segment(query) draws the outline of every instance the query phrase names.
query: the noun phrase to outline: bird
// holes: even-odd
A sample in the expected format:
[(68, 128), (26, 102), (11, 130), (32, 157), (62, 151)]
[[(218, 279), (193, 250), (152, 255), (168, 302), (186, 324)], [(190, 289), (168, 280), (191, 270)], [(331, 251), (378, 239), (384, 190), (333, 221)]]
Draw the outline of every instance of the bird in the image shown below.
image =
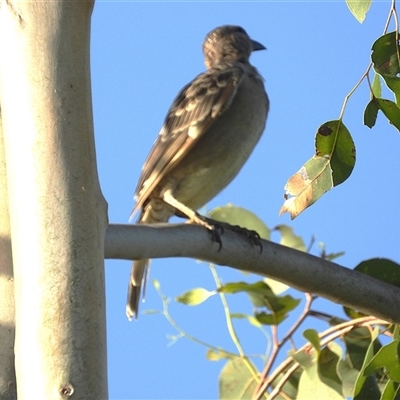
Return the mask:
[[(250, 54), (254, 51), (267, 49), (260, 43), (251, 39), (242, 27), (234, 25), (226, 25), (215, 28), (207, 34), (202, 47), (206, 71), (200, 74), (180, 90), (168, 111), (161, 129), (143, 166), (134, 197), (136, 201), (130, 220), (140, 210), (137, 223), (144, 224), (167, 222), (174, 215), (187, 217), (190, 223), (198, 224), (212, 230), (213, 226), (195, 211), (213, 198), (233, 180), (250, 155), (264, 131), (269, 110), (269, 101), (264, 85), (264, 80), (257, 70), (249, 61)], [(145, 288), (150, 260), (142, 259), (133, 262), (129, 283), (126, 313), (129, 320), (133, 318), (137, 319), (142, 287)]]

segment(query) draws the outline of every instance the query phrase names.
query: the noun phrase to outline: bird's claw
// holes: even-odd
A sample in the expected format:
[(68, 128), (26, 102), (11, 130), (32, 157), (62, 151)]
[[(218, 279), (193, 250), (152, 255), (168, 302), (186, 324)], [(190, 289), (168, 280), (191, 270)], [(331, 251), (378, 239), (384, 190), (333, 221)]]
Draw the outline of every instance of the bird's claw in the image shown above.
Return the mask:
[(201, 215), (196, 212), (195, 218), (191, 221), (204, 227), (209, 230), (211, 235), (212, 241), (218, 243), (219, 246), (218, 251), (222, 250), (222, 243), (221, 236), (223, 235), (225, 228), (231, 230), (244, 236), (252, 243), (252, 245), (260, 247), (260, 255), (263, 250), (263, 248), (260, 235), (256, 231), (252, 230), (236, 225), (231, 225), (228, 223), (214, 220)]
[(260, 254), (262, 253), (263, 249), (263, 248), (260, 235), (256, 232), (256, 231), (241, 227), (237, 225), (233, 226), (233, 224), (231, 227), (233, 231), (234, 231), (244, 236), (255, 246), (261, 247), (260, 248)]
[(215, 223), (212, 225), (212, 229), (210, 230), (212, 241), (218, 243), (219, 246), (218, 251), (219, 252), (222, 248), (222, 242), (221, 235), (223, 235), (224, 231), (224, 230), (223, 226), (217, 223)]

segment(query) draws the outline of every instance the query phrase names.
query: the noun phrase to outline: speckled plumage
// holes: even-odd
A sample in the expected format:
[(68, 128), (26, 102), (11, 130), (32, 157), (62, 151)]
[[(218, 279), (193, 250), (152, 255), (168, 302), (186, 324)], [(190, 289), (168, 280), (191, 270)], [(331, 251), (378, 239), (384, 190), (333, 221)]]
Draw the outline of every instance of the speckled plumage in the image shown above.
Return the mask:
[[(201, 207), (227, 186), (237, 174), (249, 156), (261, 136), (265, 126), (269, 105), (262, 78), (249, 62), (251, 51), (265, 49), (260, 43), (251, 40), (242, 27), (226, 25), (215, 29), (207, 35), (203, 47), (207, 71), (199, 75), (182, 89), (171, 105), (159, 134), (143, 166), (135, 195), (136, 204), (132, 214), (140, 210), (139, 223), (167, 222), (170, 217), (176, 213), (186, 215), (184, 207), (195, 210)], [(145, 284), (149, 260), (138, 260), (133, 263), (126, 310), (128, 318), (137, 317), (141, 286)]]

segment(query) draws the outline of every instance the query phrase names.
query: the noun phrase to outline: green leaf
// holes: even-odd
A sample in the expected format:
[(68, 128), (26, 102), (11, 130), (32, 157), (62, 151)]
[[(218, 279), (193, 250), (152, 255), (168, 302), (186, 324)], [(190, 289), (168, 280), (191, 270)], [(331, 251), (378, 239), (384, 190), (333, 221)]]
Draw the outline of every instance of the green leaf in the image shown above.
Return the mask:
[[(314, 348), (311, 350), (305, 350), (292, 354), (292, 356), (304, 369), (310, 380), (309, 385), (312, 381), (322, 394), (328, 398), (343, 398), (342, 393), (342, 383), (337, 371), (342, 357), (342, 351), (339, 345), (333, 342), (330, 343), (321, 350), (317, 332), (313, 330), (306, 330), (303, 335), (313, 344)], [(311, 392), (313, 398), (326, 398), (326, 397), (317, 396), (313, 390), (308, 393), (309, 397)], [(303, 372), (302, 380), (306, 379)]]
[(379, 74), (375, 73), (374, 76), (374, 78), (372, 84), (372, 92), (374, 97), (380, 98), (381, 96), (382, 90), (381, 83), (381, 79)]
[(288, 314), (283, 312), (267, 313), (265, 312), (255, 313), (255, 317), (257, 321), (264, 325), (277, 325), (284, 321), (287, 318)]
[[(380, 398), (380, 392), (375, 378), (371, 376), (369, 376), (363, 380), (362, 386), (360, 388), (356, 396), (353, 397), (353, 400), (379, 400)], [(359, 382), (358, 379), (356, 384)]]
[(226, 400), (251, 399), (256, 386), (256, 382), (244, 360), (240, 358), (236, 358), (227, 362), (221, 372), (219, 379), (219, 398)]
[(350, 0), (346, 0), (346, 3), (350, 11), (357, 20), (357, 21), (361, 23), (365, 20), (366, 14), (368, 11), (372, 2), (372, 0), (359, 0), (355, 1)]
[(307, 339), (316, 350), (319, 353), (321, 350), (320, 343), (320, 339), (317, 332), (313, 329), (308, 329), (303, 332), (303, 336)]
[(384, 78), (385, 82), (388, 87), (395, 95), (396, 103), (397, 107), (400, 107), (400, 79), (397, 77), (388, 77)]
[(374, 340), (378, 337), (380, 328), (376, 327), (371, 338), (371, 341), (365, 353), (365, 355), (354, 389), (354, 400), (359, 400), (368, 398), (372, 400), (379, 399), (380, 393), (375, 381), (372, 377), (368, 377), (364, 375), (364, 371), (366, 367), (372, 359), (375, 353), (375, 345)]
[(376, 40), (372, 47), (371, 59), (374, 65), (375, 71), (383, 77), (388, 88), (394, 92), (396, 98), (396, 102), (399, 107), (400, 99), (400, 79), (398, 75), (400, 71), (399, 58), (399, 47), (396, 38), (396, 32), (392, 32), (382, 36)]
[(276, 230), (281, 233), (281, 237), (280, 244), (284, 246), (293, 248), (297, 250), (305, 252), (306, 251), (306, 247), (304, 242), (301, 236), (296, 235), (291, 227), (287, 225), (278, 225), (272, 230)]
[(372, 98), (366, 107), (364, 113), (364, 125), (369, 126), (367, 127), (371, 128), (375, 126), (379, 109), (378, 103), (377, 102), (375, 98)]
[(348, 357), (352, 367), (356, 368), (357, 370), (361, 370), (367, 351), (374, 339), (371, 337), (371, 333), (368, 328), (364, 327), (359, 327), (352, 330), (345, 335), (343, 339), (346, 345)]
[(303, 167), (287, 181), (285, 188), (286, 192), (285, 197), (286, 200), (281, 208), (280, 213), (289, 212), (292, 219), (316, 201), (325, 193), (333, 187), (342, 183), (350, 176), (355, 164), (355, 148), (354, 143), (349, 132), (343, 123), (339, 119), (322, 124), (318, 129), (316, 136), (316, 155), (305, 163)]
[(241, 313), (231, 313), (230, 315), (232, 319), (245, 319), (252, 325), (258, 328), (261, 328), (262, 326), (262, 325), (254, 316)]
[(334, 120), (325, 123), (319, 127), (316, 137), (316, 155), (331, 159), (330, 160), (330, 164), (332, 171), (332, 175), (333, 185), (336, 186), (342, 183), (350, 176), (355, 164), (356, 154), (355, 146), (350, 133), (342, 122), (338, 120)]
[[(378, 258), (367, 260), (360, 263), (355, 269), (355, 270), (366, 274), (380, 280), (398, 287), (400, 287), (400, 265), (388, 259)], [(366, 315), (355, 310), (351, 309), (347, 307), (342, 307), (347, 315), (352, 318), (358, 318)]]
[(377, 98), (373, 99), (377, 106), (379, 110), (383, 111), (382, 112), (392, 125), (394, 125), (400, 132), (400, 110), (397, 105), (393, 102), (389, 100)]
[(342, 251), (334, 253), (327, 253), (325, 243), (319, 241), (318, 246), (320, 249), (320, 257), (326, 260), (333, 261), (333, 260), (343, 256), (346, 253)]
[(297, 391), (301, 375), (303, 371), (301, 368), (299, 368), (291, 374), (289, 378), (284, 378), (284, 373), (288, 371), (286, 367), (273, 381), (271, 387), (275, 388), (278, 383), (283, 379), (285, 379), (285, 382), (283, 386), (280, 391), (280, 393), (283, 393), (287, 396), (279, 395), (276, 398), (279, 400), (297, 399)]
[(272, 290), (263, 282), (262, 281), (251, 284), (244, 282), (229, 283), (221, 287), (219, 291), (232, 294), (242, 292), (246, 293), (250, 298), (255, 307), (265, 307), (272, 312), (271, 314), (261, 313), (255, 315), (258, 321), (264, 324), (278, 324), (286, 318), (288, 312), (292, 311), (300, 303), (300, 299), (295, 299), (288, 295), (282, 296), (276, 296)]
[(385, 282), (391, 284), (395, 286), (400, 287), (400, 265), (393, 261), (388, 259), (382, 258), (374, 258), (361, 262), (354, 270), (361, 272)]
[(396, 77), (400, 71), (400, 67), (398, 58), (397, 54), (398, 50), (398, 45), (396, 42), (396, 32), (394, 31), (389, 33), (385, 34), (377, 39), (374, 43), (372, 49), (371, 59), (374, 65), (374, 68), (377, 73), (384, 77)]
[(399, 397), (399, 383), (395, 382), (394, 381), (389, 379), (384, 388), (382, 392), (380, 400), (391, 400), (395, 399), (397, 400)]
[(317, 365), (318, 357), (318, 353), (313, 347), (310, 351), (310, 349), (305, 350), (305, 349), (296, 352), (294, 351), (288, 351), (289, 355), (305, 369), (312, 368), (312, 367)]
[(256, 215), (250, 211), (244, 208), (235, 206), (228, 204), (228, 205), (216, 208), (212, 210), (208, 214), (208, 216), (213, 219), (218, 221), (228, 223), (231, 225), (237, 225), (243, 228), (257, 232), (262, 239), (269, 240), (270, 238), (270, 230), (260, 218)]
[(196, 288), (191, 290), (187, 291), (180, 296), (176, 297), (176, 301), (183, 304), (193, 306), (198, 305), (202, 303), (208, 299), (211, 296), (215, 295), (215, 291), (211, 292), (203, 288)]
[(338, 367), (338, 373), (342, 382), (342, 392), (346, 398), (352, 398), (353, 393), (355, 384), (359, 373), (359, 371), (351, 366), (349, 360), (345, 359), (340, 361)]
[(346, 306), (343, 306), (343, 309), (346, 315), (352, 319), (356, 319), (359, 318), (364, 317), (367, 315), (363, 313), (350, 308)]
[(318, 369), (321, 380), (327, 385), (332, 388), (341, 395), (343, 391), (342, 386), (342, 382), (338, 374), (339, 363), (342, 357), (342, 351), (339, 345), (335, 342), (331, 342), (322, 349), (319, 355), (318, 362)]
[(364, 370), (364, 375), (368, 376), (376, 373), (384, 367), (391, 379), (399, 383), (400, 383), (400, 373), (399, 352), (400, 350), (399, 345), (399, 341), (396, 340), (382, 347), (366, 366)]
[(400, 340), (400, 336), (399, 327), (396, 323), (396, 325), (393, 325), (393, 339), (396, 340)]
[(341, 252), (334, 253), (330, 253), (325, 255), (324, 259), (331, 261), (332, 261), (343, 256), (344, 254), (345, 256), (345, 252), (341, 251)]
[(317, 399), (341, 400), (345, 398), (331, 387), (323, 382), (320, 377), (318, 370), (318, 354), (314, 348), (310, 351), (303, 351), (293, 354), (292, 352), (292, 357), (303, 366), (304, 370), (300, 378), (298, 390), (297, 400), (309, 400), (310, 398)]

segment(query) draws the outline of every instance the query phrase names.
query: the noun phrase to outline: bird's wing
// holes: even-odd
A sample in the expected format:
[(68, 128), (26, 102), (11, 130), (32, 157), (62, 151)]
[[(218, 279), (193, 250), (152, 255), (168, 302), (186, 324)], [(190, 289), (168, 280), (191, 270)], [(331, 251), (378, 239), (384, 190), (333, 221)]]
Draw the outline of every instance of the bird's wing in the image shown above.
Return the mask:
[(137, 186), (135, 195), (136, 205), (132, 212), (131, 218), (143, 204), (162, 178), (176, 166), (188, 153), (193, 146), (210, 126), (231, 104), (244, 72), (240, 65), (229, 66), (225, 65), (207, 71), (198, 76), (181, 90), (169, 110), (162, 128), (142, 168), (142, 172)]

